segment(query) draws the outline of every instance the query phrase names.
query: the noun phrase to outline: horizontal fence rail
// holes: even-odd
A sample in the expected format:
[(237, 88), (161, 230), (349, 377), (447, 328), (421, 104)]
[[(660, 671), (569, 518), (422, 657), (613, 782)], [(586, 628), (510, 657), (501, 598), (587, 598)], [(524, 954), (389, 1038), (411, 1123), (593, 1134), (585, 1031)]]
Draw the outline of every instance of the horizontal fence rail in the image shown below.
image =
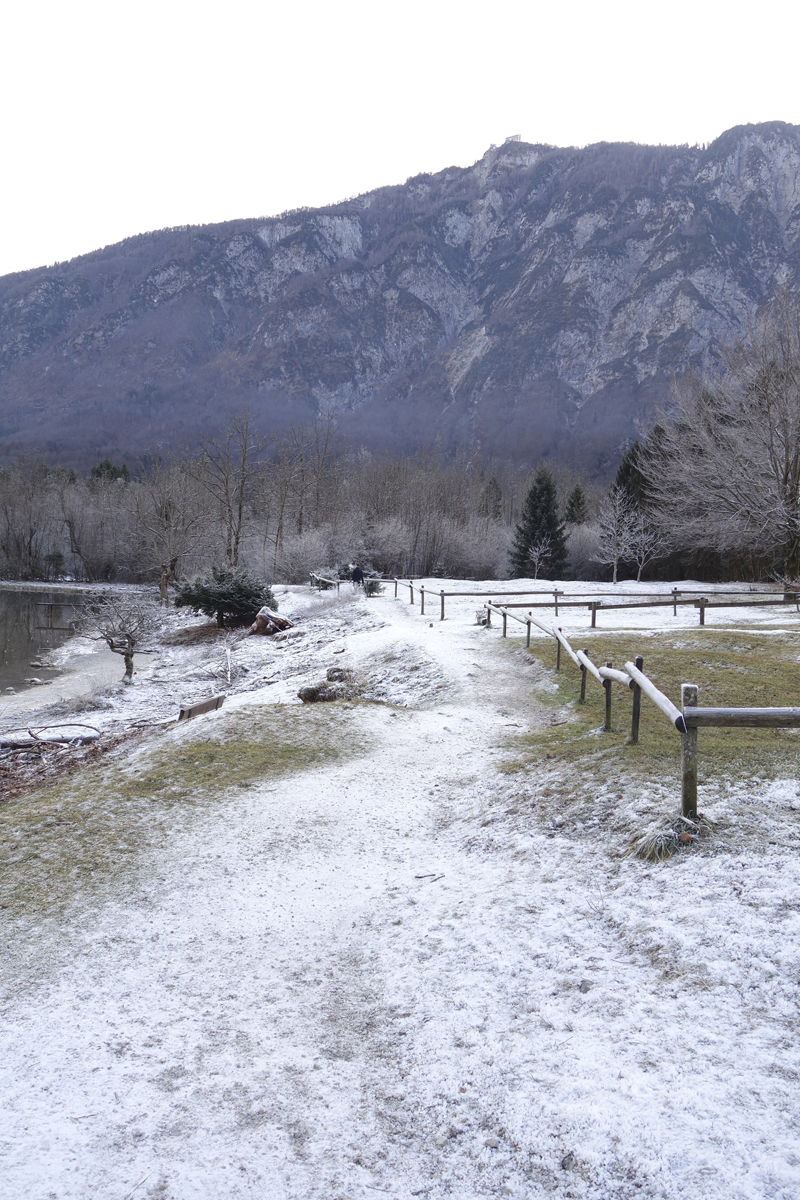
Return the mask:
[[(396, 598), (399, 586), (409, 588), (409, 601), (413, 606), (415, 582), (420, 599), (421, 614), (425, 614), (425, 600), (433, 594), (440, 600), (440, 619), (444, 621), (446, 598), (484, 598), (485, 625), (491, 629), (493, 615), (501, 620), (503, 637), (507, 636), (509, 618), (526, 628), (526, 643), (529, 647), (532, 626), (556, 641), (556, 671), (559, 667), (562, 648), (581, 671), (580, 703), (585, 702), (587, 676), (596, 680), (605, 689), (605, 731), (611, 730), (612, 684), (617, 684), (632, 692), (631, 744), (638, 744), (642, 694), (662, 713), (681, 736), (682, 816), (697, 819), (697, 730), (704, 727), (744, 727), (767, 728), (800, 727), (800, 708), (702, 708), (697, 705), (697, 686), (683, 684), (680, 709), (644, 674), (642, 655), (624, 664), (624, 670), (615, 669), (610, 661), (600, 667), (591, 660), (587, 650), (575, 650), (558, 625), (550, 625), (533, 614), (534, 609), (553, 608), (556, 617), (560, 608), (589, 608), (592, 628), (596, 627), (597, 611), (671, 607), (675, 616), (680, 605), (698, 608), (700, 624), (704, 625), (707, 608), (780, 607), (792, 606), (800, 613), (800, 593), (790, 592), (740, 591), (716, 593), (705, 590), (676, 589), (650, 597), (632, 594), (630, 600), (623, 600), (624, 593), (567, 593), (559, 589), (468, 591), (427, 590), (421, 581), (394, 579)], [(525, 601), (509, 600), (499, 603), (504, 597), (527, 596)], [(523, 616), (512, 610), (527, 609)]]

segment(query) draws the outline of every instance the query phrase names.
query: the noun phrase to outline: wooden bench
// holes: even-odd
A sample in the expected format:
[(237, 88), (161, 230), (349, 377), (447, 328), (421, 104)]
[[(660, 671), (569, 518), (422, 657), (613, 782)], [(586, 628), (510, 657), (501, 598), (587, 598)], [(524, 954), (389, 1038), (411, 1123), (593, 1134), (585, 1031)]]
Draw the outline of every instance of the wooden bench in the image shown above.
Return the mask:
[(182, 704), (180, 710), (178, 720), (181, 721), (187, 720), (205, 713), (219, 709), (223, 705), (225, 698), (225, 694), (220, 694), (205, 700), (199, 701), (189, 704)]

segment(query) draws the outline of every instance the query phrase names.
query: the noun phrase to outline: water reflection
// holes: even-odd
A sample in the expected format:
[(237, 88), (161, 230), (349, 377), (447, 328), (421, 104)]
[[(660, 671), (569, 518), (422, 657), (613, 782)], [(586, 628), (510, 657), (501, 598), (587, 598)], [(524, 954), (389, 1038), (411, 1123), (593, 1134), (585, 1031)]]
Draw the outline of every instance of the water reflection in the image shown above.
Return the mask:
[(34, 685), (24, 683), (26, 679), (36, 678), (42, 680), (55, 678), (58, 672), (41, 664), (40, 656), (61, 645), (71, 634), (70, 623), (74, 618), (81, 604), (81, 597), (74, 594), (48, 590), (25, 591), (0, 588), (0, 696), (9, 688), (26, 691)]

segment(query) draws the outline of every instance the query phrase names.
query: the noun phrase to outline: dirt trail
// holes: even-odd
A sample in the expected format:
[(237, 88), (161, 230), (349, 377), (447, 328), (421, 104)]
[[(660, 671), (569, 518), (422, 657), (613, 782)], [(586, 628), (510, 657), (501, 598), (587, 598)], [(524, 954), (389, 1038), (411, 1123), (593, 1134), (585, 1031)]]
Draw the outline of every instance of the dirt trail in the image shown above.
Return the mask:
[[(109, 902), (63, 933), (70, 961), (44, 973), (36, 999), (4, 1006), (12, 1025), (1, 1071), (7, 1114), (2, 1135), (0, 1196), (89, 1200), (151, 1198), (238, 1197), (293, 1200), (386, 1196), (642, 1196), (789, 1196), (795, 1175), (790, 1121), (772, 1126), (770, 1165), (758, 1162), (758, 1136), (729, 1105), (725, 1062), (704, 1050), (715, 1023), (699, 1014), (690, 1045), (678, 1036), (678, 1013), (697, 981), (677, 972), (669, 986), (677, 1004), (662, 1005), (665, 986), (651, 916), (636, 905), (664, 890), (664, 873), (639, 870), (635, 883), (597, 852), (536, 830), (523, 811), (531, 796), (497, 773), (498, 743), (507, 732), (543, 719), (533, 686), (537, 673), (481, 630), (455, 621), (438, 625), (388, 599), (373, 607), (373, 628), (347, 638), (346, 661), (365, 667), (388, 651), (402, 673), (408, 647), (440, 673), (438, 700), (422, 708), (359, 707), (363, 731), (374, 740), (369, 754), (248, 791), (215, 813), (205, 812), (132, 882), (126, 900)], [(757, 1040), (740, 994), (708, 968), (705, 981), (715, 1017), (735, 1023), (739, 1046), (761, 1073), (761, 1103), (786, 1111), (791, 1082), (768, 1072), (777, 1026)], [(703, 1096), (695, 1111), (686, 1105), (691, 1093)]]

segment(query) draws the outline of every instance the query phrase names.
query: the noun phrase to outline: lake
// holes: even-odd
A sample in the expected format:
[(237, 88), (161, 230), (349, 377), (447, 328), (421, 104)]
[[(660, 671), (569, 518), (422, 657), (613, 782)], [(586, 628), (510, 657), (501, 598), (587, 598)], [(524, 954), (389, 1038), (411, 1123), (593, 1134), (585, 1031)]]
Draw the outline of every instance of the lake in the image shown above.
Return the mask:
[(24, 683), (25, 678), (54, 679), (60, 673), (55, 669), (36, 665), (47, 651), (62, 645), (71, 634), (70, 622), (74, 619), (84, 599), (81, 593), (40, 589), (24, 590), (0, 586), (0, 696), (9, 688), (26, 692), (31, 686)]

